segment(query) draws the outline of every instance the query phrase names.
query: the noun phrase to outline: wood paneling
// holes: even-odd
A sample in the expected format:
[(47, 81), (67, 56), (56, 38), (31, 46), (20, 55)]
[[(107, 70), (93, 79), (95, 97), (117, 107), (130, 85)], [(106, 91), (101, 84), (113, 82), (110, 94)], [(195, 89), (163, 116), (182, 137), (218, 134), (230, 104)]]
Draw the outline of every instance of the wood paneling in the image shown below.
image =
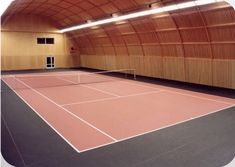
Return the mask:
[(235, 63), (235, 60), (213, 60), (213, 85), (215, 86), (222, 87), (231, 88), (235, 89), (235, 71), (234, 67)]
[(130, 69), (130, 61), (129, 56), (117, 56), (116, 59), (116, 65), (117, 69)]
[(179, 35), (178, 31), (172, 30), (174, 31), (162, 31), (158, 32), (158, 36), (160, 41), (163, 43), (175, 43), (173, 42), (177, 43), (180, 43), (181, 41), (180, 35)]
[(136, 45), (140, 44), (140, 42), (137, 35), (135, 34), (131, 34), (123, 36), (124, 39), (127, 45)]
[(224, 43), (226, 44), (213, 44), (212, 47), (213, 51), (213, 55), (215, 59), (233, 59), (234, 61), (235, 57), (235, 43), (231, 44), (228, 44)]
[(141, 43), (144, 44), (150, 44), (159, 43), (157, 37), (155, 33), (144, 33), (140, 34)]
[(131, 24), (120, 24), (122, 25), (117, 25), (117, 27), (116, 27), (121, 34), (127, 34), (134, 33), (134, 29), (129, 25)]
[[(102, 56), (96, 57), (98, 56), (85, 55), (81, 55), (81, 64), (83, 67), (98, 68), (104, 70), (125, 69), (136, 69), (136, 74), (146, 76), (161, 78), (163, 77), (163, 58), (159, 56), (106, 56), (104, 62), (104, 57)], [(95, 60), (99, 59), (99, 61)]]
[[(71, 46), (76, 47), (78, 52), (78, 47), (71, 41), (67, 35), (54, 33), (54, 31), (48, 31), (53, 29), (49, 21), (43, 21), (46, 19), (39, 18), (35, 16), (31, 16), (27, 17), (23, 16), (14, 17), (10, 20), (3, 26), (3, 30), (1, 32), (2, 40), (1, 44), (2, 52), (1, 50), (2, 67), (1, 65), (2, 70), (8, 70), (31, 69), (41, 69), (46, 67), (46, 56), (55, 56), (55, 64), (56, 68), (67, 67), (73, 67), (79, 65), (79, 53), (77, 52), (71, 56), (70, 51)], [(50, 45), (41, 45), (37, 44), (37, 37), (47, 37), (54, 38), (56, 44)]]
[(185, 46), (184, 44), (185, 56), (185, 57), (198, 58), (200, 61), (200, 58), (212, 58), (212, 54), (211, 49), (209, 44), (186, 44)]
[(128, 49), (124, 46), (116, 46), (115, 49), (117, 56), (128, 56)]
[(231, 25), (233, 26), (219, 27), (211, 27), (209, 30), (212, 42), (213, 41), (226, 41), (228, 42), (235, 41), (235, 25)]
[(91, 68), (97, 69), (106, 70), (106, 56), (99, 56), (95, 55), (91, 56), (84, 55), (80, 55), (81, 59), (81, 66)]
[(235, 13), (233, 8), (232, 7), (230, 8), (224, 8), (217, 10), (211, 10), (205, 11), (203, 12), (206, 19), (207, 24), (210, 25), (214, 25), (230, 23), (234, 23)]
[(171, 57), (183, 57), (183, 50), (182, 45), (178, 45), (170, 44), (172, 45), (168, 44), (170, 45), (161, 45), (162, 55), (162, 56)]
[[(54, 34), (59, 42), (57, 46), (47, 46), (43, 48), (40, 46), (32, 46), (24, 42), (19, 45), (24, 51), (16, 50), (18, 56), (16, 59), (15, 51), (11, 49), (11, 45), (3, 46), (8, 53), (8, 59), (2, 58), (4, 67), (28, 68), (26, 64), (32, 64), (33, 67), (40, 67), (44, 58), (39, 55), (52, 54), (57, 55), (58, 66), (74, 66), (79, 64), (79, 54), (81, 54), (81, 66), (100, 69), (112, 69), (135, 68), (138, 74), (148, 76), (189, 82), (230, 88), (234, 88), (234, 82), (235, 78), (234, 71), (235, 67), (234, 63), (235, 57), (235, 11), (225, 3), (221, 2), (216, 4), (208, 5), (158, 14), (150, 16), (132, 19), (121, 23), (107, 24), (94, 28), (86, 29), (70, 32), (69, 37), (54, 33), (56, 29), (53, 22), (46, 19), (34, 18), (35, 16), (27, 15), (27, 20), (19, 21), (17, 14), (11, 18), (11, 12), (6, 12), (4, 19), (5, 31), (17, 31), (13, 38), (7, 39), (9, 43), (15, 44), (23, 38), (27, 38), (29, 41), (36, 37), (30, 37), (28, 30), (33, 34), (49, 35)], [(54, 0), (37, 2), (40, 4), (40, 8), (35, 8), (33, 0), (23, 0), (16, 4), (15, 2), (11, 10), (17, 13), (32, 13), (47, 16), (56, 22), (57, 28), (63, 28), (82, 23), (85, 23), (87, 19), (94, 20), (103, 19), (113, 13), (127, 13), (146, 8), (154, 1), (151, 0), (144, 1), (138, 0), (126, 0), (125, 3), (117, 0), (113, 1), (105, 0), (69, 0), (49, 4), (49, 2), (54, 2)], [(79, 51), (74, 55), (69, 57), (68, 48), (75, 44)], [(170, 0), (163, 0), (155, 3), (160, 6), (170, 5), (176, 1)], [(24, 57), (25, 61), (18, 60), (19, 56)], [(177, 0), (177, 3), (185, 2), (185, 0)], [(77, 43), (70, 43), (70, 38)], [(20, 63), (15, 63), (15, 59)], [(35, 54), (34, 58), (31, 53)]]
[(114, 47), (103, 47), (104, 53), (104, 55), (109, 56), (115, 56), (116, 52), (115, 54), (115, 50)]
[[(204, 28), (198, 28), (196, 29), (188, 29), (182, 30), (180, 31), (182, 38), (183, 42), (208, 42), (207, 36), (206, 33), (206, 29)], [(192, 32), (193, 30), (193, 34)]]
[(154, 29), (153, 23), (152, 25), (151, 22), (147, 19), (149, 18), (145, 19), (147, 18), (139, 18), (141, 19), (137, 19), (133, 21), (131, 21), (132, 26), (135, 28), (136, 32), (140, 32), (138, 33), (145, 32), (154, 31), (155, 27)]
[[(70, 36), (66, 34), (64, 34), (64, 48), (65, 52), (63, 56), (60, 56), (56, 58), (60, 60), (57, 62), (62, 64), (57, 64), (57, 66), (62, 67), (70, 68), (71, 67), (79, 67), (80, 65), (80, 52), (79, 48), (75, 42), (76, 41), (71, 40)], [(72, 52), (71, 53), (71, 48), (72, 48), (76, 49)]]
[(208, 85), (212, 85), (212, 60), (210, 59), (206, 59), (190, 58), (186, 58), (185, 61), (186, 80), (188, 82), (201, 84)]
[(232, 77), (231, 81), (232, 79), (232, 87), (230, 88), (235, 89), (235, 60), (234, 60), (232, 61), (231, 62), (232, 70), (232, 74), (231, 79)]
[(144, 46), (143, 47), (145, 53), (145, 56), (162, 56), (161, 46), (159, 45), (146, 45)]
[(144, 76), (154, 77), (159, 78), (163, 78), (163, 58), (160, 56), (145, 56), (144, 59), (144, 73), (143, 71)]
[(45, 63), (45, 57), (41, 56), (8, 56), (2, 56), (1, 59), (1, 67), (3, 71), (6, 70), (30, 69), (36, 69), (45, 68), (45, 65), (42, 68), (42, 64), (46, 64)]
[(119, 36), (111, 36), (111, 38), (113, 45), (117, 46), (121, 46), (124, 45), (124, 41), (123, 37)]
[[(127, 21), (123, 24), (117, 25), (104, 25), (103, 28), (110, 36), (112, 43), (110, 43), (115, 50), (105, 51), (104, 55), (112, 57), (106, 57), (106, 65), (102, 68), (113, 69), (132, 68), (136, 69), (137, 74), (147, 76), (188, 82), (206, 85), (210, 85), (230, 88), (234, 88), (235, 75), (229, 74), (234, 72), (235, 48), (234, 26), (235, 24), (235, 11), (222, 3), (205, 6), (198, 8), (192, 8), (159, 15), (151, 16)], [(96, 57), (83, 51), (84, 46), (80, 45), (84, 55), (88, 55), (86, 59), (91, 59), (91, 55), (95, 60)], [(97, 51), (94, 55), (98, 55)], [(104, 40), (102, 43), (106, 44)], [(77, 34), (83, 35), (78, 32)], [(159, 0), (159, 6), (161, 2)]]
[(46, 19), (44, 18), (46, 17), (39, 17), (35, 15), (12, 15), (7, 21), (2, 24), (2, 31), (6, 31), (27, 32), (50, 32), (52, 33), (57, 31), (59, 29), (55, 28), (55, 23), (53, 23), (53, 21)]
[(142, 61), (144, 60), (139, 56), (130, 56), (129, 59), (130, 65), (130, 69), (135, 69), (136, 70), (136, 74), (138, 75), (142, 75), (143, 74), (143, 70), (144, 66), (143, 68), (144, 65)]
[(201, 58), (202, 59), (194, 58), (172, 57), (150, 56), (101, 56), (81, 55), (81, 66), (85, 67), (105, 70), (124, 69), (136, 69), (136, 74), (145, 76), (175, 80), (206, 85), (210, 85), (235, 89), (235, 60), (216, 60)]
[(141, 46), (128, 46), (128, 52), (130, 56), (143, 56), (143, 52)]
[[(98, 46), (94, 48), (96, 55), (104, 55), (105, 53), (104, 49), (105, 48), (101, 47)], [(84, 52), (83, 53), (84, 55)]]
[(170, 16), (168, 17), (154, 18), (153, 20), (154, 26), (155, 24), (156, 29), (163, 29), (176, 28), (176, 26), (172, 18)]
[(117, 64), (116, 60), (116, 56), (106, 56), (105, 65), (106, 63), (106, 70), (116, 70), (117, 69), (116, 62)]
[(199, 13), (194, 11), (194, 12), (189, 13), (191, 14), (182, 13), (175, 15), (172, 17), (176, 20), (178, 27), (182, 28), (183, 27), (198, 27), (203, 26), (203, 22), (202, 18), (201, 18)]
[(163, 75), (165, 79), (176, 80), (181, 81), (185, 81), (185, 71), (184, 62), (184, 58), (178, 57), (163, 57), (163, 74), (165, 75)]

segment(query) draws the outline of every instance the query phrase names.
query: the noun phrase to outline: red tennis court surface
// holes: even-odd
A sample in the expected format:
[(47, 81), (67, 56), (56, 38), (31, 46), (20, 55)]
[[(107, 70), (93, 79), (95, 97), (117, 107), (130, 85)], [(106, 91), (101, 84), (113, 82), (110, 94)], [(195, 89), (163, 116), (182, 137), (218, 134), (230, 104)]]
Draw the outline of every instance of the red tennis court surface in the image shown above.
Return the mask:
[[(82, 152), (135, 137), (144, 134), (149, 133), (167, 127), (216, 112), (235, 105), (235, 100), (223, 97), (211, 95), (174, 88), (168, 87), (131, 80), (117, 80), (110, 82), (103, 82), (83, 84), (76, 84), (66, 85), (69, 83), (75, 83), (78, 78), (67, 75), (62, 78), (60, 77), (53, 78), (48, 74), (42, 73), (47, 77), (29, 78), (16, 78), (9, 75), (1, 79), (14, 90), (17, 95), (24, 101), (52, 128), (68, 143), (78, 152)], [(58, 85), (46, 87), (50, 83)], [(66, 74), (74, 74), (74, 72), (66, 72)], [(105, 77), (113, 78), (110, 75)], [(95, 75), (99, 77), (100, 73)], [(36, 76), (40, 74), (32, 74)]]

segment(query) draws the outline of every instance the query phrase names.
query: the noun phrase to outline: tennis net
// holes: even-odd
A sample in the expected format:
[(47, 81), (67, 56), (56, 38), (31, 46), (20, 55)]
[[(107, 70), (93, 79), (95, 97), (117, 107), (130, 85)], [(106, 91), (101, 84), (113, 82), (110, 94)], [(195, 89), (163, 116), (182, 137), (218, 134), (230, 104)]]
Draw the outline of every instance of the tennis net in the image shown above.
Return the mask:
[[(136, 79), (135, 69), (121, 69), (119, 70), (114, 70), (106, 71), (94, 72), (88, 73), (90, 72), (71, 72), (67, 73), (49, 74), (37, 74), (29, 75), (31, 74), (17, 75), (12, 75), (2, 76), (2, 80), (8, 84), (11, 88), (15, 90), (20, 89), (44, 88), (49, 87), (57, 87), (73, 85), (86, 84), (100, 83), (107, 82), (113, 82), (122, 80), (127, 79)], [(3, 87), (0, 91), (4, 91)]]

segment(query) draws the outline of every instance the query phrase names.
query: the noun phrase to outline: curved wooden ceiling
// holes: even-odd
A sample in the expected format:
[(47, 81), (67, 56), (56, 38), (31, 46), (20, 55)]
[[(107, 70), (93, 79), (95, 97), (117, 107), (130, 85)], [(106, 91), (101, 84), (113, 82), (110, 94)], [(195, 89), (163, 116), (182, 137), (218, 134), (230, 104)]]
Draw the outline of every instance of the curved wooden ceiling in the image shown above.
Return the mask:
[[(88, 54), (130, 55), (150, 55), (158, 53), (167, 56), (203, 57), (221, 57), (219, 49), (228, 54), (223, 54), (226, 58), (234, 57), (235, 29), (235, 12), (231, 6), (225, 2), (222, 2), (209, 5), (171, 12), (165, 13), (158, 15), (129, 20), (122, 24), (109, 24), (89, 29), (74, 31), (69, 33), (74, 40), (78, 43), (82, 54)], [(147, 8), (153, 3), (157, 6), (163, 6), (188, 1), (188, 0), (101, 0), (16, 0), (5, 13), (3, 17), (3, 21), (13, 14), (39, 15), (50, 18), (56, 22), (59, 28), (64, 28), (79, 24), (84, 23), (88, 20), (96, 20), (108, 17), (114, 13), (122, 13), (131, 12)], [(161, 47), (161, 52), (159, 51)]]
[(124, 0), (126, 1), (120, 0), (15, 0), (5, 13), (3, 17), (3, 20), (13, 14), (30, 14), (39, 15), (43, 16), (48, 17), (53, 20), (58, 24), (58, 28), (63, 28), (68, 27), (79, 24), (84, 23), (88, 20), (95, 20), (110, 17), (114, 13), (120, 13), (122, 14), (127, 12), (131, 12), (143, 9), (149, 8), (149, 4), (156, 4), (159, 6), (179, 3), (188, 1), (192, 0)]
[[(155, 2), (160, 0), (124, 0), (126, 1), (118, 0), (15, 0), (5, 13), (5, 18), (13, 14), (35, 14), (45, 16), (50, 18), (58, 23), (59, 28), (70, 27), (68, 26), (74, 25), (85, 22), (88, 20), (94, 20), (107, 17), (114, 13), (119, 13), (127, 12), (139, 9), (149, 7), (147, 5)], [(167, 3), (173, 0), (166, 0)]]

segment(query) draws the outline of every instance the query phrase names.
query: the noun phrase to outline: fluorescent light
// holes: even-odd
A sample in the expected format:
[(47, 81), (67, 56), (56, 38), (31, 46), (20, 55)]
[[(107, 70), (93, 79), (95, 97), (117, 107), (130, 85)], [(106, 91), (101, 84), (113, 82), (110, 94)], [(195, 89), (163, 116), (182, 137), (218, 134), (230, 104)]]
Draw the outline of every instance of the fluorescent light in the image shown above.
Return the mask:
[(87, 23), (72, 27), (63, 29), (58, 32), (60, 32), (62, 33), (70, 31), (82, 29), (86, 28), (110, 23), (114, 22), (118, 22), (126, 20), (135, 18), (140, 17), (156, 14), (166, 12), (182, 9), (189, 8), (191, 7), (204, 5), (219, 2), (224, 0), (196, 0), (194, 1), (193, 1), (182, 3), (175, 5), (166, 6), (166, 7), (155, 8), (148, 10), (137, 12), (125, 15), (119, 16), (114, 15), (114, 17), (106, 19), (96, 21)]
[(6, 10), (14, 0), (3, 0), (1, 1), (0, 10), (0, 18)]
[(108, 19), (101, 20), (93, 22), (80, 25), (64, 29), (59, 31), (60, 32), (62, 33), (75, 30), (82, 29), (86, 28), (100, 25), (109, 23), (122, 21), (125, 20), (134, 18), (141, 17), (153, 14), (160, 13), (162, 12), (162, 10), (156, 9), (151, 9), (153, 10), (149, 10), (135, 13), (130, 14), (117, 17), (110, 18)]
[[(100, 27), (97, 26), (96, 26), (89, 27), (92, 29), (96, 29)], [(92, 23), (92, 20), (87, 20), (87, 23)]]
[(175, 11), (173, 10), (178, 10), (178, 9), (177, 5), (169, 5), (171, 6), (162, 7), (162, 9), (164, 12)]
[(214, 3), (217, 1), (215, 0), (198, 0), (194, 2), (197, 3), (195, 4), (199, 6), (200, 5), (205, 5), (209, 4)]
[[(113, 18), (118, 17), (121, 15), (118, 13), (113, 13), (112, 16)], [(117, 25), (126, 23), (126, 21), (124, 20), (122, 21), (115, 22), (116, 25), (117, 23)]]

